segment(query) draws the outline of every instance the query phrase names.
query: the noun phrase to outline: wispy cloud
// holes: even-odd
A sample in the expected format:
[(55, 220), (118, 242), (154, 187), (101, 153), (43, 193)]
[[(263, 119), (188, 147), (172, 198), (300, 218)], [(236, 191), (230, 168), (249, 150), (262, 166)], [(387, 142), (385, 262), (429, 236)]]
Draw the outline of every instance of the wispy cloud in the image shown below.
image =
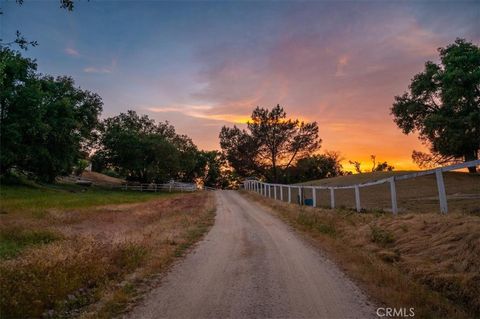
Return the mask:
[(80, 53), (75, 49), (71, 47), (66, 47), (64, 51), (67, 55), (75, 57), (79, 57), (80, 55)]
[(347, 55), (342, 55), (338, 58), (335, 75), (337, 77), (343, 76), (345, 75), (345, 71), (344, 70), (347, 65), (349, 61), (349, 59)]
[(113, 71), (116, 67), (117, 63), (117, 60), (112, 58), (111, 65), (106, 67), (101, 67), (89, 66), (84, 68), (83, 71), (86, 73), (90, 73), (107, 74), (113, 72)]
[(227, 114), (229, 113), (221, 114), (211, 114), (207, 111), (212, 110), (212, 106), (208, 105), (181, 105), (183, 106), (155, 107), (145, 107), (145, 109), (151, 112), (158, 113), (179, 113), (188, 116), (200, 119), (212, 120), (226, 122), (237, 124), (245, 124), (249, 120), (249, 116), (247, 115)]
[(437, 48), (442, 45), (442, 40), (440, 36), (432, 31), (426, 29), (421, 27), (417, 22), (413, 21), (410, 26), (401, 32), (395, 37), (391, 39), (396, 42), (411, 54), (414, 55), (418, 55), (426, 57), (431, 57), (437, 55)]
[(89, 73), (100, 73), (104, 74), (106, 73), (110, 73), (112, 72), (111, 68), (105, 67), (101, 68), (93, 67), (87, 67), (83, 69), (84, 72)]

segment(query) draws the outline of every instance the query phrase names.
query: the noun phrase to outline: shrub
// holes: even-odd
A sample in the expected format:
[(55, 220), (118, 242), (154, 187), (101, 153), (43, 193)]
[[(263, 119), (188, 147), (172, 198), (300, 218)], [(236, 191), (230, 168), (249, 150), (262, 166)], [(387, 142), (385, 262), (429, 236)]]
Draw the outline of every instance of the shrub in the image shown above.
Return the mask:
[(132, 243), (128, 243), (121, 247), (118, 251), (115, 257), (115, 263), (118, 267), (127, 271), (131, 271), (135, 269), (140, 266), (147, 256), (147, 252), (146, 248), (140, 245)]
[(395, 242), (393, 235), (391, 233), (376, 226), (371, 226), (371, 241), (375, 243), (379, 244), (383, 246), (386, 246)]

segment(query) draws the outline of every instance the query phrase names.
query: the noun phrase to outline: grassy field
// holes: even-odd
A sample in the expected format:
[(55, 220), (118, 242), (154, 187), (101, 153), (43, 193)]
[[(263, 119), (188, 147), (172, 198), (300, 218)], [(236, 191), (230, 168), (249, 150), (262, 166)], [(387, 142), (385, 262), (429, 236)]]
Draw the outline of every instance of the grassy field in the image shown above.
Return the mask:
[(158, 198), (159, 194), (130, 191), (114, 190), (98, 187), (87, 188), (74, 185), (51, 185), (47, 186), (30, 187), (24, 186), (4, 186), (0, 187), (0, 197), (1, 201), (0, 210), (0, 214), (17, 214), (15, 213), (40, 215), (44, 213), (48, 210), (56, 209), (60, 210), (76, 208), (86, 208), (100, 205), (130, 203), (156, 198)]
[(0, 240), (0, 318), (61, 318), (66, 317), (109, 318), (124, 311), (136, 297), (140, 296), (150, 280), (167, 269), (174, 259), (182, 255), (186, 249), (202, 237), (214, 220), (214, 203), (212, 194), (203, 192), (186, 194), (170, 193), (151, 193), (112, 191), (100, 188), (83, 188), (76, 186), (56, 186), (43, 187), (1, 186)]
[[(429, 175), (396, 182), (398, 207), (400, 212), (435, 212), (439, 211), (438, 195), (435, 176)], [(445, 172), (444, 178), (450, 212), (462, 212), (480, 214), (480, 174), (473, 175), (461, 172)], [(386, 211), (391, 211), (391, 204), (389, 183), (385, 183), (360, 189), (361, 203), (362, 208), (369, 210)], [(336, 186), (344, 186), (382, 179), (397, 174), (402, 175), (410, 172), (404, 171), (395, 171), (393, 172), (385, 172), (365, 173), (319, 180), (300, 184), (301, 185)], [(336, 207), (355, 208), (355, 197), (353, 188), (344, 190), (335, 190)], [(330, 207), (330, 190), (317, 190), (317, 201), (319, 207)], [(311, 198), (312, 194), (310, 189), (305, 189), (306, 198)], [(292, 188), (292, 198), (296, 198), (297, 190)], [(284, 199), (287, 199), (287, 190), (284, 188)]]
[(480, 216), (457, 213), (445, 215), (434, 213), (404, 213), (397, 216), (380, 212), (358, 213), (344, 209), (333, 210), (288, 204), (263, 197), (255, 193), (243, 191), (244, 196), (259, 202), (302, 233), (332, 258), (380, 304), (392, 307), (415, 307), (415, 318), (477, 318), (480, 310)]

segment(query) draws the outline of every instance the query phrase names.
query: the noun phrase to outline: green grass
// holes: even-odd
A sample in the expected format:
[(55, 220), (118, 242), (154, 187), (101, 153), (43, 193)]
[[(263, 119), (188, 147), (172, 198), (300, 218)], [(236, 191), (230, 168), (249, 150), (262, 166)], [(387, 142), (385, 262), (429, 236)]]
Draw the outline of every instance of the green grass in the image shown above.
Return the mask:
[(120, 204), (137, 202), (156, 198), (167, 195), (167, 193), (152, 193), (133, 191), (113, 190), (95, 187), (84, 188), (73, 185), (57, 185), (45, 187), (38, 187), (2, 185), (0, 189), (0, 214), (22, 213), (29, 212), (40, 218), (44, 214), (45, 210), (52, 209), (58, 209), (62, 210), (69, 209), (85, 208), (95, 206), (111, 204)]
[(61, 236), (51, 231), (47, 230), (25, 230), (13, 228), (5, 229), (0, 231), (0, 259), (6, 259), (14, 257), (20, 253), (24, 249), (30, 246), (45, 244), (47, 244), (61, 238)]
[(332, 237), (336, 237), (336, 230), (334, 225), (323, 221), (315, 214), (301, 210), (298, 214), (296, 218), (296, 222), (301, 225), (310, 230), (314, 229), (319, 232)]

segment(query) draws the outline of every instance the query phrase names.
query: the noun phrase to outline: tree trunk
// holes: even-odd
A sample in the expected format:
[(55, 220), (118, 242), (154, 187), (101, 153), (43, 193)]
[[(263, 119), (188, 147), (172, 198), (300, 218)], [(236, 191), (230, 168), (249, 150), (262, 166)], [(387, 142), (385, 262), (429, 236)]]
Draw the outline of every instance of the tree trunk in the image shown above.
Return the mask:
[(276, 183), (277, 183), (277, 174), (276, 157), (276, 153), (275, 155), (273, 151), (272, 153), (272, 168), (273, 182)]
[[(464, 155), (465, 162), (476, 160), (478, 159), (478, 155), (477, 150), (473, 150)], [(472, 167), (468, 167), (469, 173), (477, 173), (477, 171), (476, 166), (470, 166)]]

